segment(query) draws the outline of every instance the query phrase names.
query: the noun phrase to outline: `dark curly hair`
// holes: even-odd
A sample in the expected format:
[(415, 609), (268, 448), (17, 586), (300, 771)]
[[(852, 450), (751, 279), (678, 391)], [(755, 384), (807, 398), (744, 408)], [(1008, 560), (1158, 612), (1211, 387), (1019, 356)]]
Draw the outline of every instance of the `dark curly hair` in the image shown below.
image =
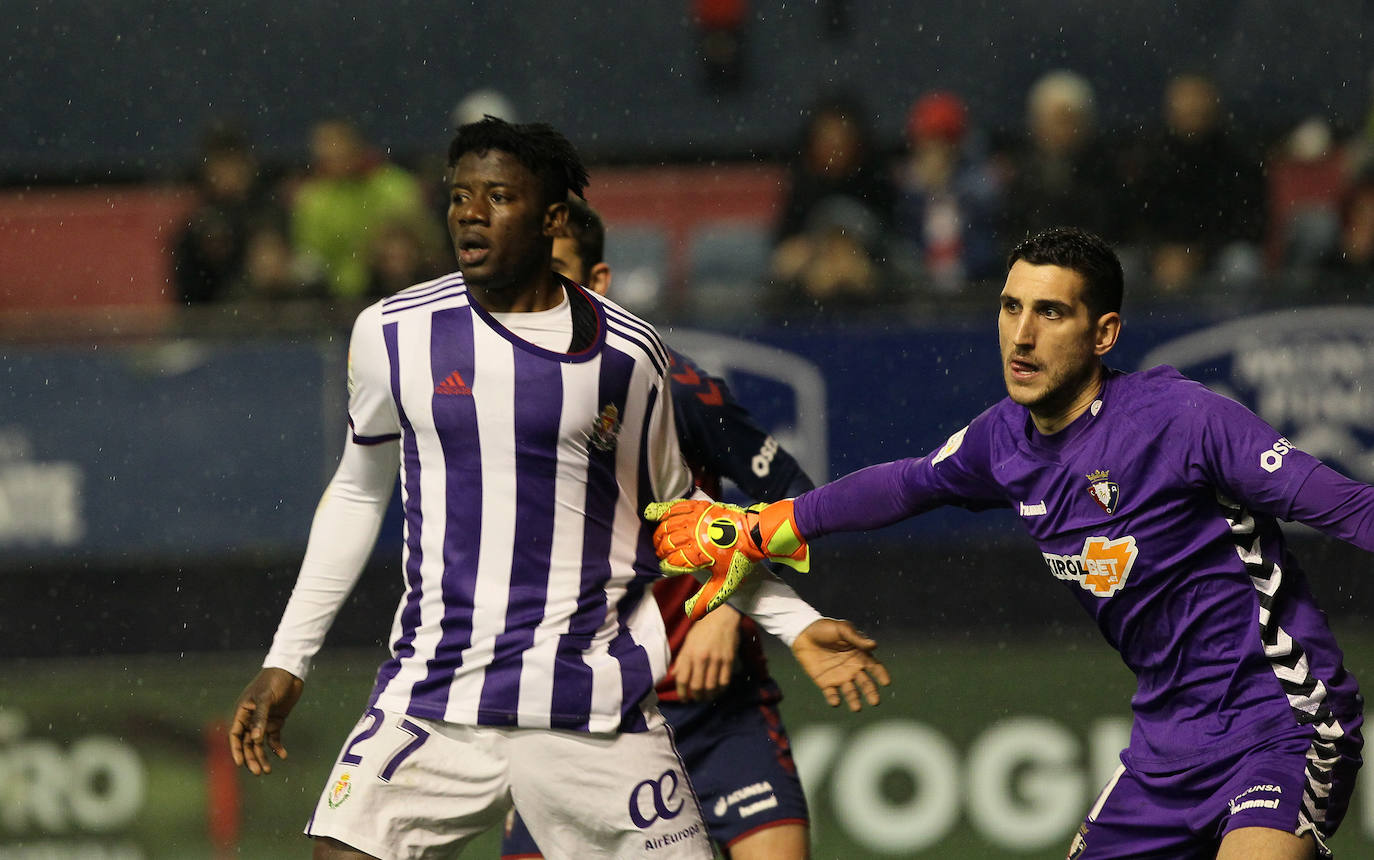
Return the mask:
[(1033, 265), (1052, 265), (1071, 270), (1083, 277), (1086, 286), (1084, 302), (1095, 317), (1121, 310), (1124, 290), (1124, 279), (1121, 263), (1112, 248), (1100, 236), (1081, 229), (1069, 227), (1057, 227), (1044, 230), (1021, 241), (1010, 253), (1007, 264), (1009, 270), (1019, 259)]
[(550, 125), (543, 123), (512, 124), (488, 114), (480, 121), (460, 126), (449, 147), (448, 164), (451, 169), (466, 153), (505, 152), (529, 169), (539, 181), (547, 204), (565, 201), (570, 193), (582, 197), (589, 180), (587, 171), (577, 151), (567, 139)]

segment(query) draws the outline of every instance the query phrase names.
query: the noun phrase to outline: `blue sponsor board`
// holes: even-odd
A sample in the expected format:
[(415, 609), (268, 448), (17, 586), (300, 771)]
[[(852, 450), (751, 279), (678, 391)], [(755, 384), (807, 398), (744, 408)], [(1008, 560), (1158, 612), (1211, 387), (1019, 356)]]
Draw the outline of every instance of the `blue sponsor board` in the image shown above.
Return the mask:
[[(343, 341), (324, 337), (316, 341), (168, 342), (149, 347), (8, 348), (3, 355), (4, 386), (0, 388), (0, 556), (10, 563), (44, 557), (91, 556), (110, 559), (212, 555), (259, 548), (300, 552), (320, 493), (334, 467), (345, 431)], [(992, 312), (983, 317), (877, 326), (786, 327), (754, 330), (740, 337), (665, 327), (665, 339), (726, 379), (736, 395), (819, 480), (833, 479), (873, 463), (926, 455), (1004, 394)], [(1206, 316), (1145, 314), (1130, 319), (1109, 364), (1128, 371), (1164, 362), (1251, 407), (1295, 444), (1356, 478), (1374, 482), (1374, 395), (1365, 383), (1374, 367), (1374, 307), (1290, 309), (1225, 321)], [(1019, 536), (1011, 516), (945, 510), (882, 531), (888, 539), (947, 543)], [(393, 508), (378, 551), (396, 551), (401, 526)]]
[(1293, 444), (1352, 477), (1374, 484), (1374, 308), (1341, 306), (1283, 310), (1210, 325), (1193, 332), (1162, 339), (1142, 358), (1142, 366), (1169, 364), (1253, 409)]
[(3, 355), (4, 386), (0, 386), (0, 554), (8, 564), (41, 558), (95, 557), (109, 559), (194, 557), (301, 544), (321, 489), (344, 433), (342, 355), (337, 344), (260, 341), (232, 344), (176, 340), (155, 345), (6, 349)]
[[(946, 320), (938, 323), (802, 329), (788, 328), (750, 331), (747, 338), (791, 353), (816, 365), (824, 379), (827, 404), (830, 476), (834, 478), (873, 463), (930, 453), (969, 421), (1006, 395), (998, 350), (994, 308), (984, 317)], [(1128, 319), (1120, 342), (1107, 359), (1110, 366), (1131, 371), (1160, 362), (1143, 363), (1163, 345), (1214, 323), (1207, 317), (1145, 316), (1142, 320)], [(792, 420), (789, 396), (743, 370), (732, 370), (729, 378), (738, 396), (766, 425)], [(1206, 367), (1197, 378), (1210, 385), (1215, 381)]]
[[(994, 309), (983, 316), (951, 319), (925, 324), (797, 326), (751, 330), (741, 338), (749, 343), (741, 352), (757, 360), (755, 347), (760, 343), (813, 368), (823, 389), (824, 431), (786, 434), (784, 441), (819, 481), (836, 478), (874, 463), (926, 455), (1007, 393), (1002, 379)], [(749, 359), (737, 360), (726, 345), (697, 357), (707, 369), (725, 376), (735, 394), (766, 427), (803, 428), (811, 417), (797, 387), (784, 382), (780, 373), (760, 374)], [(1014, 537), (1021, 533), (1013, 518), (1000, 512), (973, 515), (961, 510), (938, 510), (879, 532), (888, 539), (948, 542)], [(1213, 323), (1210, 318), (1175, 314), (1143, 315), (1141, 320), (1128, 320), (1123, 337), (1107, 361), (1113, 367), (1134, 371), (1155, 348)], [(665, 339), (689, 352), (698, 333), (667, 330)], [(821, 452), (809, 451), (805, 445), (819, 437), (827, 447)]]

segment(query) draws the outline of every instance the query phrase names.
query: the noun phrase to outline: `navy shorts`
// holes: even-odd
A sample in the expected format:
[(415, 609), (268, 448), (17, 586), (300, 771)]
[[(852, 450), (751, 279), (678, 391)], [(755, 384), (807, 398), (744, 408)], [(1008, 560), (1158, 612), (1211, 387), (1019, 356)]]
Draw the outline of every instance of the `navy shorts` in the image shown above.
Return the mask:
[[(673, 729), (675, 741), (697, 795), (712, 840), (725, 847), (756, 831), (777, 825), (808, 822), (808, 811), (791, 752), (789, 740), (776, 705), (742, 701), (728, 694), (711, 703), (659, 702), (659, 707)], [(502, 859), (541, 857), (541, 853), (517, 814), (509, 816), (502, 844)]]
[(1347, 810), (1360, 764), (1360, 741), (1358, 734), (1327, 744), (1314, 744), (1309, 736), (1248, 748), (1221, 760), (1166, 774), (1142, 773), (1123, 764), (1102, 791), (1069, 848), (1069, 860), (1103, 860), (1122, 857), (1212, 860), (1224, 835), (1242, 827), (1263, 827), (1316, 838), (1319, 856), (1331, 857), (1324, 843), (1333, 834)]

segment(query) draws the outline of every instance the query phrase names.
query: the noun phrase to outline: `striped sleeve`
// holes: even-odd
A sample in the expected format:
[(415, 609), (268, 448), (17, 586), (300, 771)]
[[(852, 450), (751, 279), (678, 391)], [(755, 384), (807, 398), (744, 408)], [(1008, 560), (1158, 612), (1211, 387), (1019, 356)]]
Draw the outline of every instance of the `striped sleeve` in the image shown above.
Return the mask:
[(349, 395), (348, 416), (353, 442), (363, 445), (373, 445), (398, 439), (401, 431), (400, 423), (391, 385), (391, 363), (384, 340), (380, 302), (362, 311), (355, 322), (350, 342), (348, 361), (348, 389)]
[(396, 445), (368, 445), (346, 444), (341, 461), (316, 510), (298, 578), (263, 666), (283, 669), (304, 680), (312, 657), (320, 648), (331, 624), (360, 576), (374, 544), (396, 483)]
[(692, 475), (683, 456), (673, 411), (674, 405), (667, 375), (660, 371), (656, 380), (656, 393), (647, 430), (649, 434), (648, 445), (649, 469), (654, 499), (661, 500), (686, 497), (691, 493), (693, 486)]
[(604, 311), (608, 330), (635, 348), (646, 359), (641, 364), (653, 377), (653, 391), (645, 428), (645, 447), (650, 494), (655, 501), (686, 497), (693, 491), (693, 480), (683, 455), (674, 414), (673, 398), (668, 375), (670, 363), (668, 348), (652, 325), (625, 311), (612, 302), (596, 296)]

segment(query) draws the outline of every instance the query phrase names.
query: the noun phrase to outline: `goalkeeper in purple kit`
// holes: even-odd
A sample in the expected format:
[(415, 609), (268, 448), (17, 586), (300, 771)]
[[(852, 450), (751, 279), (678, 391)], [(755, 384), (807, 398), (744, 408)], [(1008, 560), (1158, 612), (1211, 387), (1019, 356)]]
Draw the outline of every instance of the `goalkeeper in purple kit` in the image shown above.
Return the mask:
[(1060, 581), (1089, 614), (1138, 679), (1131, 742), (1068, 849), (1071, 860), (1132, 857), (1303, 860), (1331, 855), (1325, 843), (1343, 819), (1361, 760), (1362, 696), (1279, 528), (1279, 520), (1295, 520), (1374, 552), (1374, 487), (1348, 479), (1294, 446), (1249, 410), (1164, 366), (1128, 374), (1102, 364), (1120, 335), (1123, 280), (1118, 258), (1098, 236), (1072, 229), (1054, 229), (1027, 239), (1014, 250), (1000, 302), (999, 337), (1004, 379), (1009, 394), (925, 457), (871, 466), (786, 502), (744, 510), (695, 501), (654, 505), (645, 515), (660, 522), (655, 538), (665, 572), (711, 569), (711, 586), (728, 595), (733, 559), (804, 559), (808, 540), (833, 532), (873, 529), (948, 504), (975, 510), (1011, 506), (1042, 552), (1048, 575)]

